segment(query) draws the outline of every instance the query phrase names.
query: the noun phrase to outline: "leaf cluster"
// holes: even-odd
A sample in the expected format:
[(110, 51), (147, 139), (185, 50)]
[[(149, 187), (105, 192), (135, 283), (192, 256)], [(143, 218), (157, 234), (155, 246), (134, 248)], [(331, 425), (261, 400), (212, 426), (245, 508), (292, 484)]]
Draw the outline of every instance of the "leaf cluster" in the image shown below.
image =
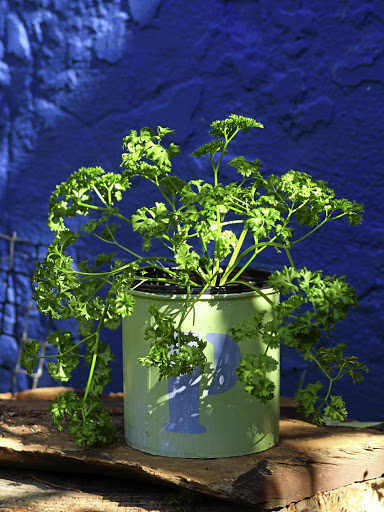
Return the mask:
[(68, 431), (75, 439), (77, 446), (81, 447), (86, 446), (88, 447), (100, 444), (109, 444), (115, 441), (116, 437), (116, 429), (111, 422), (111, 417), (97, 397), (91, 396), (85, 401), (80, 398), (76, 393), (69, 391), (59, 395), (49, 407), (54, 422), (59, 430), (63, 431), (63, 422), (66, 422)]
[(153, 319), (153, 324), (145, 329), (144, 341), (152, 341), (148, 355), (138, 360), (139, 364), (153, 366), (159, 368), (159, 380), (171, 377), (176, 377), (183, 374), (191, 374), (196, 367), (200, 367), (201, 372), (203, 372), (206, 358), (203, 352), (208, 342), (202, 340), (197, 336), (190, 332), (186, 333), (181, 331), (180, 327), (176, 325), (175, 319), (169, 314), (162, 312), (152, 304), (148, 310)]
[[(239, 342), (260, 337), (265, 347), (265, 354), (259, 354), (257, 358), (268, 357), (269, 363), (268, 349), (277, 347), (282, 343), (294, 348), (306, 360), (316, 363), (329, 381), (328, 392), (322, 397), (318, 394), (322, 383), (310, 384), (298, 393), (299, 408), (319, 426), (324, 424), (323, 416), (328, 416), (332, 419), (343, 419), (346, 415), (345, 405), (341, 397), (330, 395), (332, 384), (348, 374), (355, 384), (363, 379), (362, 372), (369, 369), (354, 356), (344, 356), (346, 345), (341, 343), (333, 347), (319, 346), (323, 331), (330, 338), (330, 332), (338, 321), (345, 319), (350, 307), (356, 307), (358, 303), (355, 290), (345, 282), (345, 276), (327, 276), (323, 279), (321, 270), (313, 272), (305, 268), (299, 270), (285, 266), (282, 271), (276, 271), (269, 276), (268, 282), (271, 287), (283, 295), (290, 294), (288, 299), (272, 304), (273, 318), (269, 321), (264, 321), (265, 311), (261, 311), (230, 330), (233, 340)], [(245, 385), (245, 389), (262, 401), (264, 397), (271, 397), (272, 383), (266, 375), (277, 368), (277, 361), (273, 360), (276, 366), (262, 364), (249, 354), (240, 360), (240, 364), (236, 373)]]

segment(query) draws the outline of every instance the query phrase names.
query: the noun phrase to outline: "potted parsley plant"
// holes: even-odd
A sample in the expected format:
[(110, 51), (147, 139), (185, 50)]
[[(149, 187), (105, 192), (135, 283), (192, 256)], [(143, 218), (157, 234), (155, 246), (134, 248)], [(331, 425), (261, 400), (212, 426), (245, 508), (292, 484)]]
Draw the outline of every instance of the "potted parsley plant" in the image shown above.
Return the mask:
[[(295, 267), (291, 249), (329, 222), (344, 217), (354, 226), (361, 223), (364, 205), (337, 198), (326, 182), (314, 179), (308, 174), (291, 170), (279, 176), (263, 176), (260, 159), (250, 161), (239, 155), (227, 162), (236, 172), (234, 181), (224, 186), (219, 180), (219, 170), (228, 147), (238, 133), (264, 127), (254, 119), (232, 114), (225, 120), (211, 122), (212, 140), (192, 153), (193, 158), (207, 157), (213, 170), (211, 178), (186, 181), (171, 173), (171, 161), (179, 152), (178, 145), (161, 143), (164, 137), (175, 132), (167, 128), (133, 130), (123, 139), (122, 172), (106, 173), (100, 167), (82, 168), (56, 187), (50, 199), (48, 226), (56, 233), (43, 261), (38, 263), (34, 276), (37, 309), (57, 319), (76, 318), (80, 340), (76, 343), (72, 332), (59, 330), (50, 334), (47, 340), (58, 352), (47, 365), (52, 378), (66, 383), (82, 357), (90, 371), (82, 397), (70, 391), (59, 396), (49, 408), (60, 431), (65, 423), (79, 446), (113, 442), (115, 429), (99, 398), (111, 378), (109, 364), (114, 357), (109, 346), (102, 341), (103, 328), (117, 329), (123, 319), (124, 395), (125, 434), (128, 445), (153, 454), (183, 457), (217, 457), (254, 453), (269, 448), (278, 442), (279, 402), (279, 350), (281, 342), (295, 349), (306, 361), (315, 363), (328, 381), (325, 389), (320, 382), (309, 383), (298, 395), (299, 407), (314, 424), (323, 426), (324, 416), (338, 421), (347, 415), (343, 398), (332, 394), (332, 384), (347, 374), (357, 383), (367, 369), (355, 356), (344, 355), (346, 345), (321, 340), (358, 302), (355, 290), (345, 282), (345, 276), (323, 276), (323, 271)], [(159, 200), (151, 207), (143, 206), (129, 217), (122, 215), (117, 203), (129, 199), (130, 186), (137, 180), (146, 180), (158, 190)], [(76, 265), (68, 251), (83, 237), (101, 239), (107, 248), (123, 251), (129, 258), (117, 257), (118, 252), (108, 251)], [(266, 249), (286, 254), (286, 266), (274, 272), (254, 268), (256, 257)], [(21, 362), (30, 374), (39, 358), (40, 343), (36, 340), (25, 343)], [(131, 249), (119, 235), (122, 224), (143, 237), (142, 254)], [(165, 247), (161, 254), (151, 255), (151, 244), (155, 239)], [(76, 229), (70, 229), (68, 222), (83, 215), (85, 221)], [(306, 229), (305, 235), (295, 239), (294, 222)]]

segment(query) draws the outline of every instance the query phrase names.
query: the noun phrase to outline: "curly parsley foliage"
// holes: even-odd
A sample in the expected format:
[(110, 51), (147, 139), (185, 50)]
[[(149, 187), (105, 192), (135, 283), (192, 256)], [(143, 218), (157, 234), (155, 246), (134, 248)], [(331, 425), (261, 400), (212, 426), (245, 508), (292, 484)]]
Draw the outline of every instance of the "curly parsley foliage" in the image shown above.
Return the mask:
[(155, 207), (149, 208), (144, 207), (137, 210), (136, 214), (132, 215), (132, 226), (133, 230), (139, 232), (143, 237), (144, 241), (143, 246), (143, 250), (148, 251), (151, 245), (152, 239), (164, 237), (165, 239), (169, 239), (166, 235), (169, 228), (170, 220), (170, 216), (167, 208), (164, 203), (159, 203), (157, 201)]
[[(158, 367), (160, 379), (204, 369), (206, 342), (182, 328), (182, 322), (200, 296), (190, 296), (190, 286), (228, 286), (241, 282), (241, 274), (262, 251), (270, 247), (287, 255), (290, 265), (270, 275), (269, 286), (287, 299), (275, 303), (259, 289), (249, 286), (265, 298), (273, 312), (273, 318), (266, 322), (264, 310), (230, 330), (236, 342), (248, 339), (260, 339), (264, 348), (259, 354), (247, 354), (241, 359), (236, 373), (248, 392), (263, 403), (271, 399), (275, 391), (269, 373), (276, 371), (277, 363), (267, 352), (283, 343), (295, 348), (305, 359), (316, 364), (329, 380), (328, 390), (324, 394), (320, 383), (310, 384), (299, 393), (300, 408), (320, 426), (323, 415), (340, 419), (346, 415), (343, 399), (330, 394), (333, 382), (348, 374), (354, 382), (359, 382), (366, 367), (353, 356), (345, 356), (343, 343), (332, 348), (319, 346), (322, 332), (328, 336), (337, 321), (345, 319), (350, 307), (357, 307), (357, 293), (340, 277), (322, 276), (322, 272), (295, 268), (290, 249), (329, 222), (345, 216), (352, 227), (362, 222), (363, 205), (343, 199), (336, 199), (334, 191), (323, 180), (315, 180), (308, 174), (291, 170), (279, 176), (262, 174), (263, 165), (259, 159), (247, 160), (242, 156), (233, 157), (227, 164), (236, 169), (241, 181), (223, 185), (219, 183), (219, 170), (228, 146), (240, 130), (249, 133), (251, 128), (263, 128), (262, 124), (253, 119), (232, 114), (227, 119), (210, 123), (212, 140), (191, 153), (197, 159), (206, 156), (212, 166), (213, 183), (198, 179), (187, 182), (172, 173), (172, 160), (181, 150), (173, 143), (164, 145), (163, 138), (175, 131), (159, 126), (156, 131), (148, 127), (132, 131), (123, 139), (122, 172), (107, 173), (100, 167), (82, 167), (57, 186), (50, 198), (48, 224), (55, 236), (44, 259), (37, 266), (33, 278), (36, 284), (33, 296), (40, 311), (56, 319), (76, 318), (80, 341), (75, 343), (70, 332), (59, 330), (49, 336), (48, 341), (58, 351), (47, 367), (54, 379), (67, 383), (81, 356), (90, 370), (83, 398), (67, 392), (56, 399), (50, 410), (60, 430), (65, 422), (79, 445), (112, 442), (115, 431), (99, 399), (102, 390), (111, 381), (109, 364), (114, 359), (110, 348), (101, 341), (102, 328), (116, 329), (124, 316), (132, 315), (135, 300), (129, 291), (139, 282), (148, 280), (146, 268), (161, 269), (165, 274), (163, 281), (184, 286), (189, 290), (178, 319), (153, 307), (149, 309), (153, 323), (145, 330), (145, 339), (151, 342), (149, 354), (139, 360), (140, 364)], [(159, 190), (160, 198), (153, 206), (139, 208), (129, 219), (121, 214), (118, 205), (130, 188), (133, 178), (147, 179)], [(82, 237), (95, 238), (129, 254), (132, 261), (124, 263), (113, 250), (96, 256), (95, 262), (81, 261), (77, 268), (69, 251)], [(118, 240), (120, 224), (126, 224), (143, 237), (143, 251), (147, 253), (155, 240), (159, 240), (167, 252), (166, 256), (139, 255)], [(21, 361), (30, 374), (37, 363), (41, 344), (35, 340), (25, 343)], [(309, 229), (300, 239), (294, 239), (293, 221)], [(68, 224), (78, 216), (86, 217), (79, 229), (73, 231)], [(177, 272), (162, 267), (161, 260), (179, 268)], [(226, 269), (221, 268), (227, 257)]]
[[(355, 356), (343, 356), (346, 344), (339, 344), (333, 348), (319, 347), (321, 333), (325, 332), (328, 338), (330, 329), (334, 328), (337, 321), (345, 319), (351, 306), (356, 307), (358, 304), (355, 290), (344, 281), (345, 277), (327, 276), (322, 279), (322, 271), (312, 272), (306, 268), (298, 269), (284, 267), (283, 271), (277, 271), (270, 275), (268, 280), (270, 287), (282, 294), (291, 294), (289, 298), (278, 303), (271, 303), (274, 317), (271, 321), (263, 323), (264, 310), (231, 329), (232, 338), (238, 342), (260, 336), (265, 347), (264, 356), (267, 356), (268, 347), (278, 347), (281, 342), (292, 347), (307, 360), (315, 362), (329, 381), (328, 391), (322, 397), (318, 393), (322, 387), (321, 383), (310, 384), (298, 394), (299, 408), (319, 426), (324, 424), (323, 416), (328, 416), (332, 419), (343, 419), (346, 415), (345, 405), (341, 398), (330, 394), (333, 383), (348, 374), (355, 383), (362, 381), (362, 371), (368, 371), (365, 365), (359, 362)], [(249, 392), (260, 399), (272, 395), (262, 391), (261, 387), (265, 385), (267, 390), (272, 388), (267, 381), (267, 373), (273, 370), (272, 366), (263, 365), (248, 356), (241, 359), (237, 374)], [(308, 310), (303, 313), (303, 305), (312, 305), (312, 311)]]
[(20, 365), (25, 368), (28, 374), (32, 374), (34, 369), (38, 362), (39, 354), (41, 347), (41, 343), (37, 340), (30, 340), (24, 343), (20, 361)]
[[(121, 201), (123, 192), (130, 188), (130, 182), (127, 173), (116, 174), (114, 173), (106, 173), (101, 167), (91, 168), (83, 168), (69, 176), (68, 180), (56, 186), (56, 188), (50, 199), (49, 206), (48, 226), (53, 230), (59, 232), (65, 230), (64, 217), (75, 217), (78, 215), (88, 215), (91, 210), (98, 209), (102, 211), (106, 211), (117, 201)], [(103, 205), (101, 208), (94, 205), (96, 198)]]
[(267, 237), (274, 226), (277, 220), (280, 219), (280, 212), (272, 208), (263, 208), (261, 207), (250, 212), (250, 215), (245, 224), (249, 229), (250, 232), (258, 239)]
[(63, 429), (63, 422), (66, 421), (68, 432), (73, 436), (76, 441), (77, 446), (81, 447), (85, 445), (89, 447), (98, 444), (109, 444), (115, 441), (116, 435), (116, 429), (111, 422), (111, 418), (97, 397), (89, 397), (85, 403), (79, 396), (73, 392), (69, 391), (59, 395), (49, 407), (54, 422), (61, 432)]
[[(352, 225), (356, 225), (360, 223), (362, 219), (363, 205), (343, 199), (334, 199), (335, 194), (333, 190), (327, 186), (327, 182), (320, 180), (314, 180), (311, 176), (306, 173), (291, 170), (279, 177), (272, 175), (266, 179), (266, 186), (268, 193), (272, 196), (289, 211), (289, 217), (293, 212), (298, 223), (304, 226), (308, 225), (313, 226), (320, 223), (320, 215), (325, 212), (325, 218), (323, 222), (346, 215), (349, 223)], [(342, 214), (331, 218), (331, 213), (341, 210)]]
[(262, 403), (266, 403), (274, 397), (275, 384), (266, 375), (276, 370), (278, 366), (278, 362), (272, 357), (266, 354), (247, 354), (246, 356), (240, 359), (239, 366), (235, 372), (238, 376), (240, 381), (244, 382), (244, 389), (257, 399)]
[[(174, 130), (157, 126), (157, 136), (151, 128), (143, 128), (140, 132), (139, 136), (135, 130), (131, 130), (129, 135), (123, 139), (123, 147), (127, 152), (123, 153), (121, 166), (124, 166), (127, 170), (127, 175), (131, 178), (134, 176), (141, 176), (153, 182), (157, 182), (171, 171), (171, 159), (180, 152), (179, 146), (172, 143), (167, 149), (160, 145), (162, 138), (166, 135), (174, 132)], [(152, 164), (147, 163), (143, 158), (152, 162)]]
[[(80, 357), (84, 357), (90, 372), (89, 384), (87, 388), (87, 400), (83, 402), (71, 400), (68, 406), (71, 413), (68, 428), (78, 442), (82, 439), (86, 444), (92, 444), (112, 437), (102, 435), (102, 424), (108, 432), (112, 432), (109, 415), (104, 412), (100, 417), (99, 427), (92, 419), (92, 413), (96, 418), (101, 405), (96, 402), (90, 409), (90, 401), (98, 397), (106, 385), (111, 381), (109, 364), (114, 357), (109, 347), (104, 345), (99, 338), (99, 329), (95, 331), (95, 321), (99, 321), (99, 327), (104, 326), (114, 330), (121, 324), (121, 317), (131, 314), (135, 300), (127, 291), (137, 277), (137, 265), (133, 263), (128, 265), (115, 258), (115, 253), (99, 254), (93, 266), (86, 261), (79, 262), (79, 272), (73, 269), (73, 259), (65, 255), (64, 250), (77, 240), (80, 234), (65, 229), (58, 233), (55, 239), (49, 247), (44, 261), (38, 265), (33, 278), (37, 283), (34, 294), (38, 309), (56, 318), (77, 318), (78, 330), (83, 339), (78, 343), (74, 343), (71, 333), (59, 330), (55, 333), (51, 333), (47, 340), (58, 351), (55, 362), (48, 362), (48, 371), (55, 380), (66, 382), (70, 379), (72, 370), (77, 367)], [(30, 374), (37, 360), (37, 345), (32, 343), (25, 346), (22, 361)], [(104, 299), (97, 295), (102, 287), (108, 284), (110, 288)], [(85, 356), (79, 356), (79, 345), (86, 343)], [(95, 272), (104, 265), (109, 265), (110, 272)], [(91, 231), (98, 227), (97, 223), (91, 228), (87, 222), (87, 228)], [(87, 442), (83, 439), (87, 431), (90, 436)], [(64, 396), (60, 402), (65, 403)], [(78, 407), (76, 415), (74, 407)]]
[(79, 360), (79, 352), (78, 347), (75, 343), (71, 332), (58, 330), (58, 331), (49, 335), (47, 341), (54, 348), (59, 349), (56, 358), (56, 362), (48, 362), (48, 372), (52, 377), (56, 381), (66, 382), (70, 379), (72, 371), (78, 366)]
[(256, 313), (247, 319), (242, 321), (234, 327), (230, 328), (230, 334), (235, 342), (239, 342), (244, 341), (248, 339), (253, 339), (258, 338), (263, 331), (263, 320), (265, 315), (267, 311), (263, 310), (262, 312)]
[(240, 175), (242, 175), (244, 179), (252, 178), (261, 182), (259, 183), (264, 183), (262, 176), (258, 170), (263, 168), (263, 164), (261, 162), (259, 158), (253, 161), (247, 161), (243, 156), (239, 156), (232, 159), (229, 163), (227, 164), (236, 168)]
[(148, 341), (154, 340), (151, 345), (148, 356), (139, 359), (138, 362), (143, 365), (155, 366), (159, 368), (159, 379), (174, 377), (184, 374), (191, 374), (196, 367), (200, 367), (202, 373), (207, 359), (202, 351), (206, 348), (207, 342), (200, 339), (190, 332), (185, 334), (175, 323), (173, 316), (162, 312), (152, 304), (148, 310), (154, 320), (153, 325), (146, 328), (144, 339)]
[(347, 415), (347, 412), (344, 401), (341, 396), (331, 395), (328, 392), (325, 398), (322, 398), (319, 394), (320, 389), (324, 386), (319, 382), (307, 384), (305, 389), (299, 391), (298, 398), (298, 411), (301, 411), (305, 413), (306, 418), (310, 417), (313, 423), (320, 427), (325, 425), (324, 417), (328, 417), (334, 421), (341, 421), (345, 419)]
[(264, 127), (261, 123), (254, 120), (254, 119), (241, 116), (233, 114), (231, 114), (228, 119), (221, 121), (215, 121), (211, 123), (212, 130), (208, 133), (215, 137), (226, 138), (230, 138), (234, 136), (238, 131), (242, 130), (246, 133), (248, 133), (251, 127), (264, 128)]
[(224, 141), (216, 139), (207, 144), (202, 145), (199, 149), (191, 153), (191, 156), (193, 156), (197, 159), (200, 159), (201, 156), (210, 155), (212, 159), (217, 152), (223, 152), (223, 154), (226, 154), (227, 152)]
[[(299, 270), (284, 266), (283, 270), (274, 272), (268, 279), (269, 285), (282, 294), (294, 293), (294, 295), (274, 307), (280, 318), (298, 319), (297, 328), (292, 321), (287, 328), (293, 332), (285, 342), (296, 349), (300, 349), (299, 340), (295, 335), (301, 334), (301, 340), (306, 332), (314, 334), (311, 330), (318, 327), (325, 331), (328, 337), (330, 329), (334, 328), (336, 321), (346, 319), (349, 308), (358, 306), (356, 291), (344, 281), (345, 276), (327, 276), (322, 279), (322, 270), (312, 272), (305, 267)], [(313, 312), (306, 311), (303, 315), (298, 313), (298, 308), (307, 303), (312, 305)], [(288, 334), (284, 330), (284, 337)], [(296, 312), (297, 316), (292, 315)]]

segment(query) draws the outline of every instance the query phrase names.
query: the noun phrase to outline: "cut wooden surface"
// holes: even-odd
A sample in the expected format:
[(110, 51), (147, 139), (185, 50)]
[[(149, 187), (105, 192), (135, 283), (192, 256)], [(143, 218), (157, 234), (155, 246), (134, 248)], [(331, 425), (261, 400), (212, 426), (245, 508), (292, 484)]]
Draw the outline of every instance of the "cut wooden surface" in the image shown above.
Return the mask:
[[(110, 479), (98, 476), (74, 475), (36, 471), (0, 470), (0, 511), (5, 512), (69, 512), (137, 512), (252, 512), (266, 510), (257, 506), (245, 506), (228, 502), (183, 489), (174, 492), (159, 486), (148, 486), (125, 479)], [(384, 508), (384, 479), (382, 478), (345, 486), (339, 489), (322, 493), (283, 508), (273, 509), (277, 512), (382, 512)]]
[(277, 512), (384, 512), (384, 477), (372, 480), (353, 484), (334, 490), (316, 494), (316, 495), (278, 510)]
[[(379, 485), (376, 495), (382, 493), (383, 483), (380, 479), (384, 474), (384, 434), (378, 430), (341, 427), (325, 427), (320, 429), (299, 419), (292, 407), (282, 408), (282, 418), (280, 423), (281, 437), (277, 446), (262, 453), (246, 456), (217, 459), (185, 459), (154, 456), (132, 449), (125, 444), (123, 436), (123, 406), (121, 398), (103, 400), (119, 431), (119, 438), (115, 445), (80, 450), (66, 433), (57, 431), (51, 420), (46, 401), (36, 401), (4, 400), (0, 402), (0, 465), (4, 467), (16, 467), (33, 470), (57, 471), (91, 475), (108, 475), (120, 478), (146, 480), (149, 485), (160, 484), (197, 491), (201, 493), (250, 505), (258, 504), (265, 510), (290, 506), (289, 511), (304, 511), (305, 508), (291, 508), (309, 497), (358, 482), (365, 482), (359, 486)], [(329, 509), (307, 508), (316, 512)]]
[[(234, 504), (183, 489), (175, 490), (159, 486), (133, 482), (127, 478), (123, 479), (109, 478), (92, 475), (73, 475), (40, 471), (0, 470), (0, 511), (6, 512), (146, 512), (234, 512), (234, 508)], [(235, 512), (252, 512), (255, 508), (236, 504)]]
[[(109, 479), (104, 477), (71, 475), (51, 472), (12, 470), (0, 470), (0, 511), (5, 512), (114, 512), (179, 512), (260, 512), (266, 510), (257, 506), (246, 506), (227, 502), (183, 489), (172, 491), (160, 486), (148, 486), (125, 479)], [(322, 493), (283, 508), (273, 509), (277, 512), (382, 512), (384, 508), (384, 479), (380, 478), (346, 486), (335, 490)]]

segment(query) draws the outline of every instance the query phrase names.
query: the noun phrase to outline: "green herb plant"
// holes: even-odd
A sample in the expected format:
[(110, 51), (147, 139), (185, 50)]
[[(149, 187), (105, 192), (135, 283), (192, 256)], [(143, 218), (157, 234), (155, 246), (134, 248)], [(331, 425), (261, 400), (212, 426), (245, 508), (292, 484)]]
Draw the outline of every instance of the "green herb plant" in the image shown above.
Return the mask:
[[(323, 346), (320, 339), (323, 331), (328, 338), (336, 322), (345, 319), (350, 307), (358, 305), (356, 291), (345, 282), (345, 276), (324, 276), (322, 271), (296, 267), (292, 256), (296, 245), (331, 221), (345, 217), (351, 226), (361, 224), (363, 205), (343, 199), (336, 199), (334, 191), (323, 181), (314, 179), (308, 174), (291, 170), (279, 176), (273, 175), (266, 177), (260, 172), (263, 166), (259, 159), (250, 161), (239, 155), (227, 163), (237, 171), (237, 180), (225, 186), (219, 182), (219, 170), (229, 145), (240, 131), (248, 133), (251, 128), (263, 128), (262, 124), (253, 119), (232, 114), (225, 120), (212, 122), (210, 134), (214, 138), (191, 154), (197, 159), (207, 157), (213, 169), (213, 183), (198, 179), (187, 182), (171, 173), (171, 161), (179, 152), (179, 145), (162, 143), (163, 138), (175, 131), (158, 126), (157, 133), (147, 126), (138, 133), (133, 129), (123, 140), (122, 172), (106, 172), (100, 167), (80, 169), (56, 187), (50, 199), (48, 226), (56, 233), (43, 261), (38, 263), (33, 277), (35, 284), (34, 298), (40, 311), (56, 319), (76, 318), (80, 340), (76, 343), (71, 332), (59, 330), (49, 335), (48, 341), (58, 352), (48, 364), (48, 371), (55, 380), (67, 382), (82, 357), (90, 372), (82, 397), (70, 391), (61, 394), (50, 407), (53, 420), (61, 431), (64, 422), (79, 446), (113, 442), (115, 430), (100, 401), (100, 394), (111, 380), (109, 363), (114, 359), (111, 350), (102, 340), (103, 328), (116, 329), (123, 318), (134, 312), (134, 298), (130, 292), (146, 280), (164, 282), (186, 287), (186, 298), (179, 321), (151, 306), (152, 324), (145, 330), (145, 338), (151, 342), (150, 352), (137, 363), (159, 368), (159, 379), (190, 373), (198, 366), (203, 372), (206, 359), (203, 351), (207, 342), (191, 333), (183, 333), (182, 321), (208, 286), (229, 286), (241, 283), (263, 296), (273, 309), (273, 319), (266, 322), (262, 311), (231, 329), (230, 334), (238, 344), (252, 336), (261, 336), (266, 349), (260, 354), (248, 354), (240, 360), (236, 373), (248, 392), (263, 404), (274, 397), (274, 385), (267, 375), (277, 368), (277, 362), (267, 351), (281, 343), (294, 348), (304, 359), (317, 365), (328, 380), (328, 387), (324, 391), (320, 382), (310, 383), (298, 393), (299, 408), (318, 426), (324, 425), (324, 416), (341, 421), (347, 414), (343, 398), (331, 394), (333, 383), (348, 374), (355, 384), (368, 369), (353, 356), (343, 355), (347, 345)], [(288, 265), (272, 273), (268, 280), (269, 286), (287, 298), (276, 304), (258, 288), (242, 279), (243, 272), (265, 248), (287, 254)], [(129, 218), (121, 214), (117, 205), (136, 179), (144, 179), (158, 189), (159, 201), (150, 207), (141, 207)], [(129, 261), (123, 261), (110, 251), (96, 255), (95, 262), (81, 261), (76, 269), (68, 250), (83, 236), (104, 241), (107, 247), (126, 251)], [(118, 229), (126, 224), (143, 238), (142, 255), (123, 245)], [(40, 344), (37, 340), (24, 345), (22, 363), (30, 374), (38, 361)], [(164, 255), (148, 255), (154, 238), (164, 245)], [(84, 222), (78, 230), (68, 228), (69, 218), (85, 216)], [(305, 228), (305, 235), (295, 239), (294, 221)], [(148, 269), (160, 269), (166, 277), (148, 277)], [(191, 295), (191, 287), (202, 286), (201, 294)], [(84, 355), (79, 352), (80, 344), (85, 346)]]

